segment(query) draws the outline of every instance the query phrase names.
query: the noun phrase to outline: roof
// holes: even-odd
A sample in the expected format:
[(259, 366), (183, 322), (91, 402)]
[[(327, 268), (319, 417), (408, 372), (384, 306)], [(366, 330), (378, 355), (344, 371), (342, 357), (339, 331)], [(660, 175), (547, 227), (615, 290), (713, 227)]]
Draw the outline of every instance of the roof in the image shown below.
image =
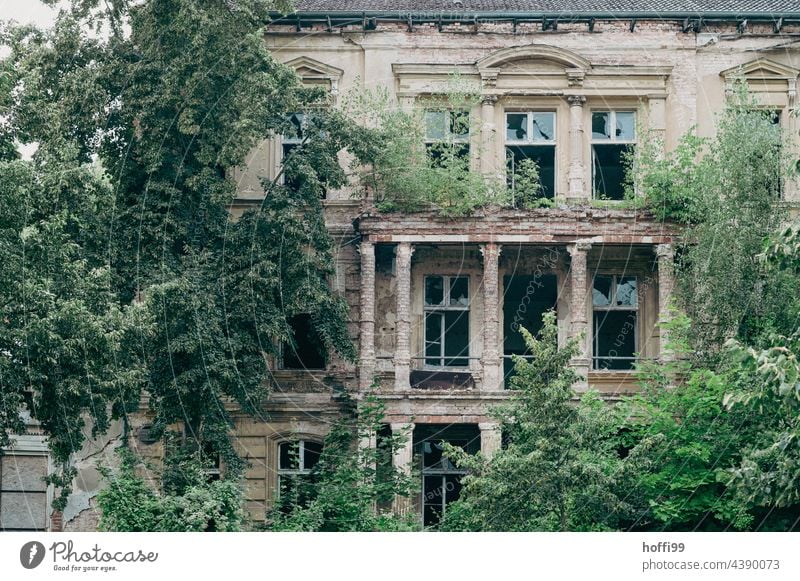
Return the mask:
[(498, 15), (506, 13), (517, 15), (528, 13), (567, 16), (595, 16), (603, 15), (612, 16), (665, 17), (715, 15), (724, 15), (728, 17), (746, 16), (763, 18), (773, 16), (800, 16), (800, 2), (796, 0), (296, 0), (296, 11), (300, 13), (350, 13), (365, 12), (369, 14), (412, 13), (449, 13)]

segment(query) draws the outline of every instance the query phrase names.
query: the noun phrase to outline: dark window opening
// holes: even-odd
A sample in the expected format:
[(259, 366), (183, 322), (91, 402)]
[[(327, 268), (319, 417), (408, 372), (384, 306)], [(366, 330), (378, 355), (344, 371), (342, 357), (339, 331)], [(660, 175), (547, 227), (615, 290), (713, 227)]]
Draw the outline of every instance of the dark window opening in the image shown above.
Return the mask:
[(593, 157), (594, 190), (596, 198), (615, 200), (623, 200), (625, 195), (626, 173), (626, 161), (627, 153), (633, 146), (629, 144), (596, 144), (592, 145)]
[(547, 274), (545, 275), (523, 275), (505, 276), (503, 280), (503, 330), (504, 378), (506, 387), (509, 387), (509, 381), (514, 373), (514, 363), (511, 355), (531, 356), (519, 328), (525, 328), (535, 336), (539, 334), (543, 325), (543, 316), (546, 311), (557, 308), (557, 275)]
[(456, 466), (444, 453), (444, 442), (460, 447), (470, 454), (476, 454), (480, 449), (480, 432), (477, 426), (473, 424), (433, 425), (417, 425), (414, 431), (414, 453), (421, 465), (422, 479), (422, 493), (421, 504), (423, 523), (425, 527), (434, 527), (439, 524), (447, 509), (447, 505), (459, 499), (461, 489), (461, 480), (466, 471)]
[(622, 200), (625, 196), (626, 177), (628, 160), (635, 146), (636, 134), (635, 113), (631, 111), (594, 111), (592, 115), (592, 158), (593, 192), (595, 197), (601, 199)]
[(634, 368), (637, 356), (638, 346), (638, 286), (636, 278), (613, 275), (596, 275), (593, 282), (593, 368), (599, 370), (630, 370)]
[(535, 162), (538, 168), (541, 187), (537, 197), (552, 199), (555, 195), (555, 178), (556, 158), (554, 145), (518, 146), (508, 145), (506, 149), (508, 171), (507, 175), (508, 185), (514, 193), (517, 187), (516, 181), (519, 172), (520, 162), (529, 159)]
[(469, 278), (461, 276), (429, 276), (425, 278), (424, 303), (424, 360), (426, 365), (440, 367), (467, 367), (469, 363)]
[(310, 314), (298, 314), (289, 319), (294, 344), (286, 343), (282, 347), (284, 369), (324, 369), (326, 365), (326, 350), (321, 337), (314, 326)]

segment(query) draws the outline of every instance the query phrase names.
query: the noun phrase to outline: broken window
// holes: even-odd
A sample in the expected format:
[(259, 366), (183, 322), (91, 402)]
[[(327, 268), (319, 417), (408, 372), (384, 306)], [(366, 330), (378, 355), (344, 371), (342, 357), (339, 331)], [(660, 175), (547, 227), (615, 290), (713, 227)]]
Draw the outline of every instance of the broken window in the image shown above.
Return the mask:
[(504, 331), (503, 344), (505, 386), (509, 386), (509, 380), (514, 371), (513, 355), (518, 355), (530, 360), (530, 354), (519, 328), (525, 328), (535, 336), (539, 333), (543, 325), (543, 314), (547, 311), (556, 308), (558, 287), (556, 276), (551, 274), (538, 274), (534, 275), (522, 275), (504, 276), (503, 281), (503, 327)]
[(426, 276), (424, 283), (424, 360), (426, 366), (445, 367), (466, 367), (469, 363), (469, 278), (465, 276)]
[(0, 458), (0, 531), (45, 531), (48, 525), (47, 483), (42, 479), (48, 475), (48, 456), (19, 453), (6, 451)]
[[(281, 162), (283, 165), (283, 183), (289, 188), (295, 190), (299, 188), (300, 184), (297, 176), (293, 175), (292, 169), (287, 167), (285, 162), (291, 158), (293, 152), (299, 153), (303, 147), (308, 141), (310, 130), (311, 114), (296, 112), (288, 115), (287, 119), (291, 130), (281, 136)], [(327, 189), (323, 187), (323, 198)]]
[(465, 111), (435, 110), (427, 110), (425, 114), (425, 144), (427, 152), (433, 166), (442, 166), (451, 158), (468, 165), (470, 150), (469, 143), (470, 121), (469, 112)]
[(279, 504), (282, 509), (288, 509), (290, 505), (305, 505), (311, 498), (313, 491), (313, 476), (312, 471), (317, 464), (321, 455), (323, 447), (321, 443), (307, 440), (297, 440), (280, 443), (278, 447), (278, 496)]
[(599, 370), (633, 370), (638, 350), (638, 286), (636, 277), (613, 275), (596, 275), (593, 282), (593, 368)]
[(524, 160), (532, 160), (538, 168), (541, 188), (539, 192), (527, 192), (528, 196), (532, 193), (539, 197), (552, 199), (555, 195), (556, 185), (556, 112), (514, 112), (506, 114), (506, 133), (507, 181), (513, 195), (518, 194), (525, 195), (516, 191), (523, 180)]
[(592, 145), (593, 191), (594, 197), (599, 199), (622, 200), (625, 194), (626, 172), (626, 160), (635, 146), (636, 137), (635, 118), (635, 113), (631, 111), (593, 111), (592, 116), (592, 132), (591, 137)]
[(456, 425), (440, 426), (428, 424), (419, 426), (414, 430), (415, 452), (421, 464), (422, 472), (422, 496), (421, 503), (423, 523), (426, 527), (436, 526), (445, 514), (447, 505), (459, 499), (461, 488), (461, 479), (467, 472), (458, 467), (444, 454), (444, 442), (461, 448), (472, 455), (480, 450), (480, 433), (476, 425)]
[(311, 315), (307, 314), (299, 314), (291, 317), (288, 321), (291, 330), (293, 341), (285, 343), (282, 347), (282, 360), (284, 369), (324, 369), (326, 365), (326, 350), (322, 338), (313, 323)]

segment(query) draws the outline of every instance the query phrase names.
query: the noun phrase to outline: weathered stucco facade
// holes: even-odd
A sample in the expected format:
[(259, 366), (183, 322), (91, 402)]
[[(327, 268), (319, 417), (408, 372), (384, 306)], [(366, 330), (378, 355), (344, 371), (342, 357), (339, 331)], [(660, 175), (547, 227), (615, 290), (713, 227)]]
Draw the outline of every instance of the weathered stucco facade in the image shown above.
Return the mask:
[[(306, 83), (325, 86), (335, 98), (360, 85), (385, 87), (402, 108), (420, 106), (428, 96), (446, 91), (452, 73), (480, 87), (481, 101), (468, 112), (473, 122), (469, 137), (472, 170), (491, 176), (505, 175), (509, 114), (547, 113), (552, 121), (554, 207), (530, 210), (488, 208), (465, 218), (444, 218), (435, 213), (383, 214), (351, 190), (329, 191), (324, 203), (328, 227), (337, 244), (337, 275), (330, 285), (350, 303), (350, 333), (360, 352), (356, 365), (334, 358), (317, 370), (276, 361), (266, 422), (240, 416), (236, 424), (237, 445), (252, 464), (247, 473), (248, 507), (256, 520), (262, 520), (279, 487), (281, 443), (296, 440), (320, 443), (339, 410), (334, 386), (361, 393), (374, 389), (387, 404), (387, 430), (413, 429), (412, 446), (395, 454), (395, 463), (404, 469), (444, 438), (491, 455), (502, 440), (486, 409), (505, 398), (510, 356), (522, 353), (514, 325), (529, 324), (547, 308), (556, 308), (560, 341), (581, 336), (583, 353), (572, 362), (582, 378), (577, 389), (595, 388), (610, 399), (634, 389), (631, 358), (668, 358), (659, 322), (668, 317), (675, 228), (640, 212), (597, 200), (596, 113), (632, 113), (634, 132), (627, 144), (658, 138), (669, 149), (693, 126), (701, 136), (713, 135), (715, 114), (722, 108), (734, 76), (742, 73), (762, 105), (779, 114), (779, 122), (797, 142), (800, 120), (789, 113), (795, 105), (800, 64), (800, 14), (749, 19), (695, 14), (629, 17), (587, 13), (571, 18), (546, 17), (437, 12), (435, 16), (397, 12), (359, 16), (314, 12), (323, 2), (300, 2), (300, 12), (270, 24), (265, 41), (276, 58), (294, 68)], [(239, 191), (233, 214), (258, 204), (264, 194), (259, 179), (277, 177), (283, 149), (280, 137), (265, 141), (235, 175)], [(451, 496), (453, 470), (423, 470), (423, 490), (414, 505), (430, 524)], [(158, 457), (161, 445), (144, 441), (134, 425), (132, 435), (141, 454)], [(787, 181), (782, 195), (791, 206), (800, 201), (797, 186)], [(351, 13), (370, 11), (370, 3), (337, 2), (354, 6)], [(84, 509), (92, 495), (86, 493), (74, 505)]]
[[(517, 348), (509, 320), (531, 321), (523, 313), (556, 307), (560, 340), (582, 335), (583, 354), (573, 361), (582, 378), (577, 389), (595, 388), (610, 398), (635, 389), (629, 362), (600, 357), (609, 353), (598, 324), (598, 282), (603, 279), (620, 291), (634, 278), (634, 308), (624, 312), (628, 322), (614, 328), (620, 350), (633, 349), (636, 358), (667, 358), (659, 322), (668, 316), (675, 228), (643, 213), (596, 201), (593, 122), (595, 112), (635, 112), (635, 142), (655, 138), (671, 149), (694, 126), (701, 137), (714, 134), (714, 115), (722, 108), (734, 76), (744, 75), (761, 105), (779, 113), (779, 121), (796, 141), (800, 122), (789, 114), (795, 103), (800, 50), (785, 41), (800, 34), (799, 22), (669, 19), (608, 19), (558, 22), (432, 18), (402, 16), (353, 19), (302, 12), (270, 25), (266, 40), (275, 57), (295, 68), (308, 83), (323, 83), (336, 97), (359, 85), (386, 87), (402, 108), (422, 107), (428, 96), (446, 91), (452, 73), (480, 87), (481, 101), (470, 110), (470, 168), (490, 176), (505, 174), (507, 113), (539, 111), (554, 113), (554, 181), (556, 207), (536, 210), (486, 209), (462, 219), (443, 218), (435, 213), (383, 214), (351, 191), (329, 192), (325, 203), (328, 228), (338, 242), (338, 275), (333, 284), (351, 303), (352, 336), (361, 353), (356, 367), (338, 362), (324, 371), (284, 370), (276, 373), (270, 424), (241, 420), (240, 443), (257, 465), (249, 472), (251, 508), (259, 515), (275, 495), (276, 441), (293, 437), (319, 439), (332, 412), (329, 386), (332, 381), (362, 393), (375, 387), (387, 406), (387, 421), (394, 431), (411, 425), (414, 445), (394, 458), (400, 466), (420, 460), (425, 444), (451, 438), (489, 454), (500, 445), (500, 435), (485, 411), (505, 397), (510, 354)], [(467, 348), (457, 344), (466, 360), (447, 359), (446, 344), (433, 358), (430, 319), (439, 315), (426, 294), (431, 285), (460, 285), (456, 317), (466, 317)], [(258, 176), (275, 176), (281, 157), (280, 139), (266, 141), (239, 174), (239, 209), (259, 202)], [(434, 471), (442, 487), (424, 481), (416, 507), (428, 523), (435, 521), (427, 505), (449, 495), (447, 476)], [(796, 186), (787, 182), (783, 196), (791, 205), (799, 201)], [(446, 319), (433, 330), (460, 325)]]

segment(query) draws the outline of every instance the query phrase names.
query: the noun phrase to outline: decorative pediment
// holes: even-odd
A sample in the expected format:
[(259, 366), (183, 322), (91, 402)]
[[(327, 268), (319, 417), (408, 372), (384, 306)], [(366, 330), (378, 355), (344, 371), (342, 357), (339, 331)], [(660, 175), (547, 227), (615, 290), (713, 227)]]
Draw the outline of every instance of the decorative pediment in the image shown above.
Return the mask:
[(491, 69), (506, 69), (520, 67), (528, 68), (535, 67), (537, 63), (543, 68), (578, 69), (588, 70), (591, 66), (590, 62), (583, 57), (569, 50), (548, 45), (536, 44), (506, 48), (495, 52), (477, 61), (476, 66), (480, 72)]
[(739, 77), (743, 77), (747, 80), (796, 80), (800, 74), (800, 70), (765, 58), (760, 58), (739, 66), (730, 68), (721, 72), (720, 75), (727, 80), (732, 80)]
[(301, 56), (284, 63), (286, 65), (294, 69), (297, 75), (305, 82), (312, 83), (326, 82), (330, 87), (333, 92), (337, 91), (339, 82), (344, 72), (343, 70), (316, 60), (305, 56)]
[(765, 58), (759, 58), (742, 65), (724, 70), (719, 74), (725, 79), (726, 93), (730, 94), (733, 90), (734, 81), (742, 77), (752, 89), (758, 91), (787, 93), (789, 105), (793, 106), (797, 93), (797, 81), (800, 70)]

